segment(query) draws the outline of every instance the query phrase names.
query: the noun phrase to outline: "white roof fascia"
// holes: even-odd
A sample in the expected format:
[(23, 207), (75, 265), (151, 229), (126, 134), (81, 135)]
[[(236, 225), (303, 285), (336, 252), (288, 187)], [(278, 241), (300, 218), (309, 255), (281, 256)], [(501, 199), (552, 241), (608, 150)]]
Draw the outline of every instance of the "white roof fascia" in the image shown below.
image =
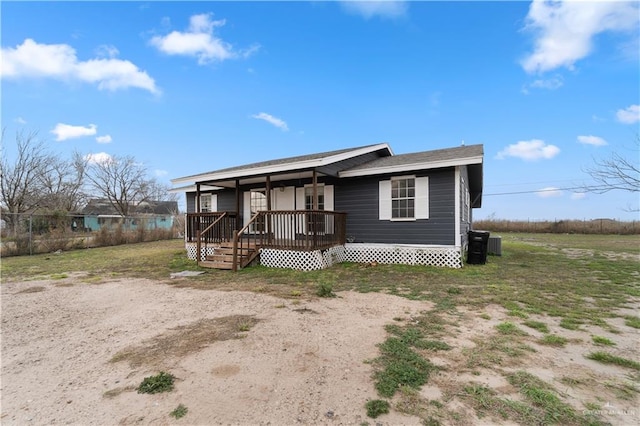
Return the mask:
[(374, 175), (393, 173), (400, 173), (410, 171), (432, 169), (464, 165), (477, 164), (482, 164), (483, 160), (482, 156), (475, 157), (471, 157), (451, 160), (396, 165), (384, 167), (371, 168), (365, 169), (347, 170), (339, 173), (339, 177), (352, 177)]
[[(173, 193), (190, 192), (194, 192), (198, 191), (196, 185), (188, 185), (186, 186), (185, 186), (174, 188), (169, 189), (168, 192)], [(203, 191), (212, 191), (224, 189), (223, 187), (214, 186), (206, 185), (201, 185), (200, 190)]]
[(348, 159), (360, 155), (386, 148), (393, 155), (391, 149), (387, 143), (382, 143), (375, 145), (353, 150), (327, 157), (289, 163), (280, 164), (247, 169), (241, 168), (226, 172), (216, 173), (209, 173), (187, 177), (172, 179), (172, 184), (200, 181), (233, 179), (239, 176), (245, 177), (257, 175), (264, 175), (303, 168), (319, 167)]

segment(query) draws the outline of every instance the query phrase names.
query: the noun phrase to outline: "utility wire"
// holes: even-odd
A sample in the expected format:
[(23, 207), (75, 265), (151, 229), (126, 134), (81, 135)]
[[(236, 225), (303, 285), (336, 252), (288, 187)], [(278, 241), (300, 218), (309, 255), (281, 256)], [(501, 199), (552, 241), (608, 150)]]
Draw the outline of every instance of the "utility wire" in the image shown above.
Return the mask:
[(520, 191), (508, 192), (497, 193), (483, 194), (483, 197), (489, 196), (510, 195), (538, 193), (558, 191), (563, 191), (580, 190), (579, 192), (599, 191), (608, 188), (605, 184), (600, 186), (582, 186), (574, 187), (554, 188), (550, 188), (535, 190)]

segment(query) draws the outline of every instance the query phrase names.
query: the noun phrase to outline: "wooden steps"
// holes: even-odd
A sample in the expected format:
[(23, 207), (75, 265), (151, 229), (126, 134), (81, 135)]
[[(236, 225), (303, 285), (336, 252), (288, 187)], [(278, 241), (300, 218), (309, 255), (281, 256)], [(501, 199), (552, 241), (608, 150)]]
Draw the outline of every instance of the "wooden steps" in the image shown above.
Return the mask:
[[(229, 270), (233, 269), (233, 243), (231, 242), (220, 243), (220, 247), (215, 248), (214, 253), (207, 256), (205, 260), (199, 262), (199, 266), (207, 268), (212, 268), (225, 270)], [(252, 261), (258, 254), (258, 249), (256, 245), (252, 243), (250, 244), (245, 243), (242, 248), (237, 248), (238, 262), (238, 269), (241, 269)]]

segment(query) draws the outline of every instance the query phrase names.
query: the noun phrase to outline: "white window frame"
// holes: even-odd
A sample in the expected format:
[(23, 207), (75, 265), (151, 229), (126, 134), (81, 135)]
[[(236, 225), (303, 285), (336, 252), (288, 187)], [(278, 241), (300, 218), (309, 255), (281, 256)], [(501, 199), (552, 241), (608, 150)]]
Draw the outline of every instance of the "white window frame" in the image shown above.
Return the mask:
[(217, 211), (217, 194), (212, 194), (200, 194), (200, 213), (213, 212)]
[[(383, 180), (379, 181), (379, 220), (395, 221), (399, 222), (420, 220), (429, 218), (429, 177), (417, 177), (413, 174), (408, 176), (395, 176), (387, 180)], [(415, 194), (414, 195), (414, 217), (402, 218), (392, 218), (392, 186), (391, 182), (394, 180), (404, 180), (406, 179), (414, 179)]]

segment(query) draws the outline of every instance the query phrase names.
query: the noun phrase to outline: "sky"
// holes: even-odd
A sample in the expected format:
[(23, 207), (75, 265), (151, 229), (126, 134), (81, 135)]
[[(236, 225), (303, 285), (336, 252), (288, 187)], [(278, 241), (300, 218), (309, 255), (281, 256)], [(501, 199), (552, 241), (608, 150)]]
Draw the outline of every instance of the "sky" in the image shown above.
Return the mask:
[(616, 191), (598, 194), (579, 189), (594, 184), (585, 170), (616, 152), (639, 164), (640, 106), (640, 2), (597, 2), (505, 2), (371, 2), (313, 1), (269, 2), (1, 2), (1, 122), (5, 133), (2, 148), (10, 159), (15, 152), (15, 134), (35, 131), (53, 152), (68, 158), (76, 150), (96, 162), (112, 156), (134, 156), (160, 181), (169, 185), (170, 179), (259, 161), (386, 142), (398, 154), (475, 144), (484, 144), (484, 195), (482, 208), (474, 211), (474, 219), (547, 220), (611, 218), (638, 221), (639, 193)]

